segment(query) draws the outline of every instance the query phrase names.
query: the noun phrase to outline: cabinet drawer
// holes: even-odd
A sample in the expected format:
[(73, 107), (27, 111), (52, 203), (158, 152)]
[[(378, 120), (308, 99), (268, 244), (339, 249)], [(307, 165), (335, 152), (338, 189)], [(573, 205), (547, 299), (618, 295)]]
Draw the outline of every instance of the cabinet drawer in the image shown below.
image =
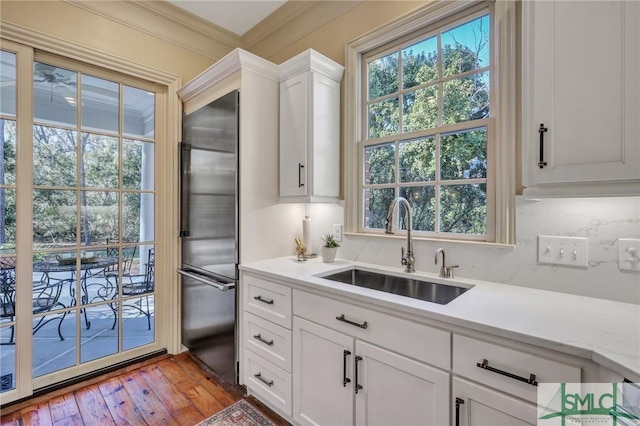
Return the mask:
[(274, 409), (291, 418), (292, 408), (292, 378), (291, 374), (272, 364), (249, 350), (244, 350), (244, 384), (248, 387), (249, 393), (254, 395)]
[(294, 304), (294, 314), (350, 335), (357, 338), (403, 354), (418, 360), (446, 370), (450, 370), (450, 349), (451, 333), (425, 325), (361, 307), (297, 290), (293, 290)]
[(265, 279), (256, 277), (252, 275), (245, 274), (243, 277), (244, 293), (244, 310), (282, 326), (291, 329), (291, 288)]
[(280, 326), (265, 320), (255, 315), (249, 313), (245, 313), (244, 318), (244, 341), (245, 348), (251, 350), (265, 359), (285, 370), (291, 373), (291, 331)]
[[(528, 379), (531, 374), (535, 375), (535, 380), (540, 383), (548, 382), (555, 383), (563, 382), (568, 383), (581, 382), (581, 371), (578, 367), (539, 357), (539, 356), (471, 338), (458, 335), (453, 335), (453, 374), (463, 376), (506, 393), (511, 394), (535, 403), (537, 399), (537, 386), (521, 381), (517, 377)], [(484, 360), (489, 368), (481, 368)], [(516, 377), (508, 377), (508, 374)]]

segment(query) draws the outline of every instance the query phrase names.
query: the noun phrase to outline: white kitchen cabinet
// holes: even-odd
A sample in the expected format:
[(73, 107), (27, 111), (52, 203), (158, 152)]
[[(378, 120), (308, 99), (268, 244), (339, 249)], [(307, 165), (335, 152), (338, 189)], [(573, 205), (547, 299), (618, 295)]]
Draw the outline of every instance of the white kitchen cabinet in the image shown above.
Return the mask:
[[(435, 337), (430, 343), (438, 351), (449, 354), (449, 342), (439, 338), (438, 333), (449, 338), (449, 333), (429, 328), (422, 329), (423, 333), (412, 333), (413, 329), (392, 321), (394, 317), (319, 296), (294, 290), (293, 351), (293, 416), (296, 424), (311, 425), (444, 425), (449, 423), (449, 373), (363, 340), (387, 341), (390, 347), (404, 346), (404, 338), (414, 341), (419, 349), (421, 340), (429, 342), (429, 337)], [(336, 316), (335, 312), (343, 312), (348, 307), (347, 315)], [(441, 362), (439, 354), (434, 362)], [(308, 317), (318, 323), (300, 317)]]
[(458, 426), (529, 426), (537, 424), (537, 409), (535, 405), (521, 401), (508, 395), (462, 379), (453, 378), (453, 425)]
[(240, 279), (240, 290), (242, 305), (240, 316), (241, 327), (239, 345), (242, 362), (240, 369), (241, 384), (245, 384), (248, 392), (269, 405), (273, 409), (286, 418), (290, 418), (292, 410), (292, 382), (291, 365), (292, 333), (291, 329), (292, 319), (291, 311), (292, 299), (291, 288), (260, 276), (242, 272)]
[(340, 83), (344, 68), (340, 65), (311, 49), (310, 49), (280, 65), (280, 192), (281, 202), (335, 202), (339, 198), (340, 106)]
[(557, 1), (527, 1), (522, 3), (523, 19), (523, 88), (522, 103), (523, 183), (526, 195), (598, 195), (636, 193), (640, 190), (640, 60), (640, 3), (623, 1), (599, 1), (579, 2)]
[(453, 334), (453, 362), (452, 371), (454, 375), (452, 397), (454, 425), (476, 426), (508, 426), (537, 425), (537, 411), (536, 407), (538, 383), (580, 383), (582, 378), (580, 367), (566, 363), (542, 357), (539, 353), (533, 353), (465, 336)]

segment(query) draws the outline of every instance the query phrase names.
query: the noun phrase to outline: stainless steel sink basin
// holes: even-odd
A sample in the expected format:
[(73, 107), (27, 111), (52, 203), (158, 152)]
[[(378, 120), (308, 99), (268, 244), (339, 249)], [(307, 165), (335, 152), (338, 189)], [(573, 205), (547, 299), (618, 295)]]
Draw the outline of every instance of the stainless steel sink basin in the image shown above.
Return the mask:
[(377, 273), (359, 269), (353, 269), (322, 277), (330, 280), (389, 293), (440, 304), (447, 304), (468, 290), (468, 288), (445, 284), (436, 283), (420, 280)]

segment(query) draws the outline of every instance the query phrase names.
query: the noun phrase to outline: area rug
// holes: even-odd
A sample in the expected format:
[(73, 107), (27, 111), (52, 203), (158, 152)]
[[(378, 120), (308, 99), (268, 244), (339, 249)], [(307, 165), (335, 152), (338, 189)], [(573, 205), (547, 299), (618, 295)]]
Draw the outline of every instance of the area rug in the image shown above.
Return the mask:
[(245, 400), (240, 400), (235, 403), (195, 426), (275, 426), (277, 425), (265, 416), (254, 406)]

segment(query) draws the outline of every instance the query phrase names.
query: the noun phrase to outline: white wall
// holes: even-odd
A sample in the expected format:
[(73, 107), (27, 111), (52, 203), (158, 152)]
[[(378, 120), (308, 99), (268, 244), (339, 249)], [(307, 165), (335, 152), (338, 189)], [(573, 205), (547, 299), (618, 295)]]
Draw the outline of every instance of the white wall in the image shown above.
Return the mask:
[[(618, 271), (617, 238), (640, 238), (640, 197), (618, 197), (527, 200), (520, 196), (516, 198), (516, 247), (503, 247), (492, 245), (414, 240), (415, 268), (423, 272), (438, 273), (439, 267), (434, 264), (434, 252), (439, 246), (445, 248), (448, 265), (461, 265), (456, 271), (457, 276), (626, 302), (640, 304), (640, 273)], [(389, 266), (400, 267), (400, 251), (405, 242), (405, 238), (366, 237), (350, 235), (345, 237), (338, 252), (339, 258)], [(537, 235), (588, 237), (589, 268), (577, 268), (537, 264)], [(313, 214), (315, 234), (320, 235), (331, 231), (332, 223), (340, 223), (342, 207), (335, 205), (311, 205), (306, 208)]]

